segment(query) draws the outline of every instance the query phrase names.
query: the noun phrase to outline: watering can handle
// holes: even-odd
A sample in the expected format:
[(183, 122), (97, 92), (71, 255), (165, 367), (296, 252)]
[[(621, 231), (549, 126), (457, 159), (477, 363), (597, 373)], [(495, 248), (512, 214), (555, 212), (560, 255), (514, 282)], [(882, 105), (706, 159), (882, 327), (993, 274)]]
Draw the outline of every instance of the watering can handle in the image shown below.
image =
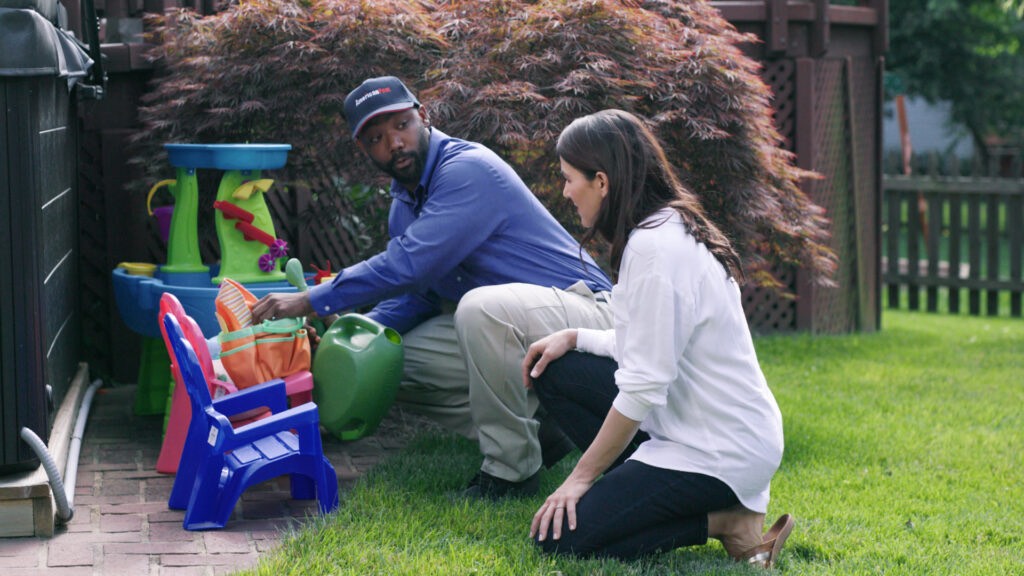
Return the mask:
[(350, 318), (351, 322), (360, 328), (376, 335), (382, 332), (384, 328), (379, 324), (360, 314), (355, 314)]
[(176, 179), (166, 179), (158, 182), (152, 186), (148, 193), (146, 203), (148, 215), (152, 216), (153, 212), (151, 208), (151, 199), (156, 191), (161, 187), (168, 186), (176, 184)]
[(387, 342), (394, 345), (402, 346), (403, 339), (399, 332), (376, 321), (362, 314), (356, 313), (350, 313), (341, 317), (347, 319), (356, 328), (371, 334), (376, 338), (381, 337)]

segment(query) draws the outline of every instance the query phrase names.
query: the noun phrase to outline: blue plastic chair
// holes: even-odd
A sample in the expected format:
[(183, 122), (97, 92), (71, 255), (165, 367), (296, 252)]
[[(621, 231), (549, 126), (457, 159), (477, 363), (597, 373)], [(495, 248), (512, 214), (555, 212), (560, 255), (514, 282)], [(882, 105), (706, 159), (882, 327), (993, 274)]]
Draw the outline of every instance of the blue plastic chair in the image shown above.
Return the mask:
[[(171, 509), (185, 509), (184, 528), (190, 530), (223, 529), (242, 493), (249, 487), (284, 474), (291, 476), (291, 496), (296, 499), (317, 499), (321, 513), (329, 513), (339, 505), (337, 477), (332, 465), (323, 455), (317, 406), (312, 402), (288, 409), (284, 380), (277, 379), (213, 400), (196, 355), (173, 315), (167, 314), (163, 321), (192, 406), (192, 416), (180, 463), (168, 504)], [(274, 415), (234, 429), (227, 416), (255, 409), (268, 406)]]

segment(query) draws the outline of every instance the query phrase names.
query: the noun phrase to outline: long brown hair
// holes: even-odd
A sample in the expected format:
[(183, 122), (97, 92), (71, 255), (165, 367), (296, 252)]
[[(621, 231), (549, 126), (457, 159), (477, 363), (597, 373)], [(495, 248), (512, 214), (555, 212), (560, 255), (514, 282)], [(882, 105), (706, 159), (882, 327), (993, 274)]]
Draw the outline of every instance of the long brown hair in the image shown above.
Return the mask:
[[(655, 212), (667, 206), (678, 212), (689, 232), (710, 251), (732, 277), (739, 282), (743, 281), (742, 263), (727, 237), (707, 218), (697, 196), (683, 185), (668, 160), (662, 147), (650, 129), (637, 116), (621, 110), (609, 109), (576, 119), (559, 136), (556, 146), (557, 155), (592, 181), (599, 172), (605, 172), (609, 181), (609, 190), (601, 205), (593, 227), (585, 233), (582, 244), (588, 243), (598, 233), (611, 244), (611, 265), (617, 274), (629, 233)], [(662, 222), (653, 222), (643, 227), (655, 227)]]

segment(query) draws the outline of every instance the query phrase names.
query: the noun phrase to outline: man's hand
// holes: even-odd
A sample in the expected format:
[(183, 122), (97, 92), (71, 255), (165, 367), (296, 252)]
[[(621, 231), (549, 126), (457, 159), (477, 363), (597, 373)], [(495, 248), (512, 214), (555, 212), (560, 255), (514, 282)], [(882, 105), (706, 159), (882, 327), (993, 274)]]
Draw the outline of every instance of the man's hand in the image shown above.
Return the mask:
[(293, 293), (271, 293), (261, 298), (252, 308), (253, 322), (258, 323), (268, 319), (302, 317), (314, 313), (309, 299), (308, 292), (295, 292)]
[(575, 349), (577, 337), (577, 329), (564, 329), (539, 340), (532, 344), (527, 351), (522, 364), (523, 383), (526, 388), (532, 388), (532, 378), (539, 377), (549, 363), (563, 356), (566, 352)]
[(330, 314), (324, 317), (320, 317), (315, 314), (308, 314), (306, 318), (305, 328), (311, 345), (311, 349), (315, 351), (319, 344), (323, 336), (330, 327), (340, 316), (336, 314)]

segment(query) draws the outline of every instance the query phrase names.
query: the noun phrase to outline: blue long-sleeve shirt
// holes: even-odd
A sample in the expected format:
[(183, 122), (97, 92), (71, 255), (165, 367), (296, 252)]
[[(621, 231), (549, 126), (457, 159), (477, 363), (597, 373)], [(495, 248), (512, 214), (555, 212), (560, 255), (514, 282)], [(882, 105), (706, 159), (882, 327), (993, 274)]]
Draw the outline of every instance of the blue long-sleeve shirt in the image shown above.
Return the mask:
[(509, 165), (484, 146), (447, 136), (433, 127), (423, 175), (417, 189), (411, 193), (394, 180), (391, 186), (392, 202), (389, 217), (390, 240), (385, 251), (341, 271), (331, 283), (310, 288), (310, 300), (314, 310), (321, 315), (377, 303), (368, 316), (403, 333), (439, 313), (442, 300), (458, 302), (465, 293), (476, 287), (518, 282), (565, 289), (581, 279), (594, 291), (610, 290), (610, 282), (590, 256), (584, 253), (585, 266), (580, 261), (580, 246), (549, 213)]

